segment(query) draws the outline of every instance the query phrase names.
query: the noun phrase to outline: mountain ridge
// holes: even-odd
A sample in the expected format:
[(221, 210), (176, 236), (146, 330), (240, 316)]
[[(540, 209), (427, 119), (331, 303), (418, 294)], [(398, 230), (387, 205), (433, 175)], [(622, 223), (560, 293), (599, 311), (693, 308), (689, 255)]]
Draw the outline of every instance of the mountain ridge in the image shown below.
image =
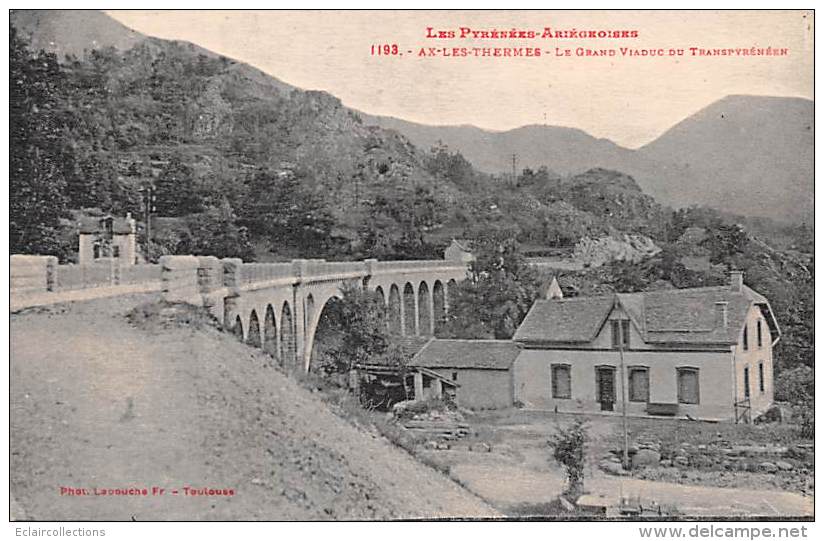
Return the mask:
[[(479, 171), (494, 174), (505, 172), (511, 175), (513, 154), (517, 172), (545, 165), (553, 172), (563, 175), (575, 175), (595, 167), (621, 171), (635, 178), (644, 191), (665, 204), (675, 207), (706, 205), (729, 213), (767, 217), (783, 221), (810, 221), (812, 217), (812, 101), (801, 98), (733, 94), (710, 104), (672, 126), (654, 140), (636, 149), (624, 147), (606, 138), (596, 138), (580, 128), (535, 124), (502, 131), (493, 131), (467, 124), (442, 126), (417, 123), (393, 117), (378, 116), (339, 105), (362, 119), (366, 127), (370, 125), (398, 132), (425, 153), (440, 140), (453, 151), (458, 151)], [(87, 51), (81, 40), (93, 39), (97, 46), (127, 49), (158, 40), (133, 31), (103, 13), (91, 11), (62, 11), (40, 12), (12, 11), (11, 18), (35, 44), (47, 44), (47, 50), (60, 53)], [(284, 96), (296, 91), (334, 96), (327, 92), (302, 90), (243, 62), (228, 60), (233, 68), (262, 88), (272, 88)], [(160, 40), (191, 48), (195, 53), (224, 58), (195, 44), (172, 40)], [(78, 24), (79, 15), (93, 22)]]

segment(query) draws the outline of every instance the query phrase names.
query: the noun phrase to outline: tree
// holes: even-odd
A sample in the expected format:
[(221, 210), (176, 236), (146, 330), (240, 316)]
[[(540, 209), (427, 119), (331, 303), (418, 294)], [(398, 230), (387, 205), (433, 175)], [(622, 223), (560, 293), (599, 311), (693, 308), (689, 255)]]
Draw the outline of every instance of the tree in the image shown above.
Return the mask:
[(503, 238), (487, 237), (475, 239), (473, 243), (473, 253), (477, 259), (470, 265), (470, 277), (449, 290), (449, 317), (441, 332), (446, 337), (471, 339), (476, 338), (510, 339), (537, 297), (539, 286), (538, 276), (521, 255), (517, 241), (510, 237)]
[(386, 324), (386, 309), (382, 299), (375, 293), (352, 286), (343, 287), (342, 298), (328, 301), (321, 315), (315, 340), (315, 351), (320, 354), (319, 364), (322, 370), (328, 374), (337, 373), (341, 374), (348, 373), (355, 364), (378, 362), (382, 360), (391, 361), (393, 365), (397, 362), (396, 353), (391, 346)]
[(202, 212), (202, 202), (195, 183), (193, 170), (184, 160), (180, 154), (176, 153), (171, 156), (169, 161), (162, 170), (158, 179), (155, 183), (156, 204), (157, 214), (161, 216), (176, 217)]
[(240, 258), (247, 262), (254, 260), (254, 250), (249, 240), (246, 228), (238, 225), (234, 211), (228, 201), (224, 200), (219, 207), (209, 207), (204, 212), (190, 215), (185, 219), (190, 234), (183, 241), (178, 249), (181, 253), (211, 255), (221, 258)]
[(416, 186), (412, 192), (397, 190), (390, 194), (379, 194), (368, 206), (367, 216), (360, 228), (359, 234), (363, 242), (365, 252), (371, 257), (382, 259), (416, 259), (436, 257), (435, 247), (428, 243), (424, 234), (442, 222), (445, 214), (445, 209), (428, 187)]
[(256, 237), (268, 237), (270, 241), (270, 251), (277, 253), (288, 247), (303, 252), (309, 249), (322, 254), (328, 249), (331, 232), (334, 222), (322, 195), (313, 188), (314, 183), (307, 170), (271, 171), (267, 169), (260, 169), (249, 180), (246, 187), (246, 195), (239, 210), (240, 222)]
[(35, 55), (29, 51), (12, 25), (10, 32), (9, 96), (10, 100), (10, 179), (9, 183), (10, 249), (11, 253), (47, 254), (65, 257), (67, 248), (59, 241), (60, 218), (68, 214), (64, 195), (65, 179), (61, 165), (67, 161), (66, 152), (61, 143), (61, 126), (56, 112), (58, 90), (63, 76), (55, 55), (42, 53)]
[(548, 442), (553, 451), (553, 459), (565, 468), (567, 477), (567, 485), (565, 493), (575, 499), (583, 492), (584, 482), (585, 448), (587, 439), (587, 430), (583, 421), (577, 421), (566, 427), (559, 427)]

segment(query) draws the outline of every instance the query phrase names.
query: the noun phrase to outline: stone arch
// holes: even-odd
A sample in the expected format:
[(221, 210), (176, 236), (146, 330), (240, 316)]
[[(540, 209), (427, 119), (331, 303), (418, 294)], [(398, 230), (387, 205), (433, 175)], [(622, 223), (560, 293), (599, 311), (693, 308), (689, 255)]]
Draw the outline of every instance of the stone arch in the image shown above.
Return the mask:
[(288, 369), (294, 369), (296, 361), (296, 344), (295, 329), (292, 311), (288, 301), (284, 301), (281, 311), (281, 318), (280, 337), (281, 353), (280, 357), (281, 361), (281, 365)]
[(436, 334), (444, 322), (445, 316), (445, 307), (446, 305), (445, 292), (443, 284), (440, 280), (436, 280), (433, 285), (432, 297), (433, 311), (434, 326)]
[(414, 286), (408, 282), (404, 286), (403, 296), (404, 316), (404, 334), (408, 336), (412, 336), (416, 334), (417, 319), (416, 308), (416, 302)]
[(376, 295), (378, 295), (381, 301), (385, 306), (386, 304), (386, 297), (382, 286), (377, 286), (375, 290)]
[(315, 318), (315, 302), (314, 297), (310, 292), (306, 297), (305, 303), (304, 318), (305, 323), (304, 327), (307, 327), (311, 325)]
[(401, 314), (401, 299), (398, 287), (396, 284), (391, 284), (388, 301), (387, 316), (389, 332), (395, 334), (401, 334), (403, 324)]
[(430, 293), (428, 285), (425, 281), (421, 281), (418, 287), (418, 307), (419, 317), (418, 321), (419, 333), (422, 335), (431, 335), (433, 331), (432, 308)]
[(378, 300), (381, 305), (383, 310), (381, 314), (382, 320), (384, 325), (388, 325), (388, 313), (386, 309), (387, 304), (387, 300), (382, 286), (377, 286), (374, 292), (375, 296)]
[(262, 346), (259, 320), (256, 311), (252, 309), (250, 316), (248, 329), (246, 339), (246, 343), (255, 347), (260, 347)]
[(243, 325), (241, 317), (238, 314), (235, 319), (235, 322), (232, 328), (233, 333), (238, 340), (242, 342), (244, 340), (244, 336)]
[(263, 348), (266, 353), (280, 362), (279, 356), (278, 337), (278, 331), (277, 322), (272, 304), (268, 304), (266, 308), (263, 331)]
[(337, 295), (331, 295), (319, 310), (316, 318), (308, 320), (311, 324), (307, 329), (307, 347), (308, 357), (306, 367), (306, 372), (312, 372), (316, 371), (316, 363), (320, 360), (319, 356), (325, 352), (321, 349), (329, 347), (335, 348), (339, 339), (343, 338), (338, 333), (329, 317), (338, 303), (342, 302), (341, 296)]

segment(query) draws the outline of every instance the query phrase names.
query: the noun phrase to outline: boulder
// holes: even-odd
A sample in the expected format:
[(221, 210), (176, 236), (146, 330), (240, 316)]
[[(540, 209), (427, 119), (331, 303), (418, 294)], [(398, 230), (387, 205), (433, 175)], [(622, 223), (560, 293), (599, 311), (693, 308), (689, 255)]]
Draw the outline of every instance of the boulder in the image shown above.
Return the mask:
[(651, 449), (642, 449), (635, 453), (632, 458), (632, 467), (635, 468), (646, 466), (657, 466), (661, 460), (661, 454), (658, 452)]
[(619, 464), (614, 462), (608, 461), (602, 461), (599, 466), (602, 470), (613, 475), (618, 475), (623, 476), (629, 473)]
[(784, 471), (790, 471), (794, 469), (794, 467), (792, 463), (784, 461), (778, 461), (774, 464), (779, 470)]
[(764, 472), (769, 473), (774, 473), (779, 470), (775, 463), (769, 462), (763, 462), (759, 464), (759, 469)]

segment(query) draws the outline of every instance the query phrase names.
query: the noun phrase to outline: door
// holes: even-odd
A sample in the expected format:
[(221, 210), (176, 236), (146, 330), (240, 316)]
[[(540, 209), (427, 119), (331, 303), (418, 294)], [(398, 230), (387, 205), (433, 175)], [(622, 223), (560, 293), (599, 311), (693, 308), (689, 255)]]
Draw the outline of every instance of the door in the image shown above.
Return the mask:
[(601, 411), (613, 411), (615, 402), (615, 368), (611, 367), (596, 367), (596, 382), (597, 400), (600, 404)]

